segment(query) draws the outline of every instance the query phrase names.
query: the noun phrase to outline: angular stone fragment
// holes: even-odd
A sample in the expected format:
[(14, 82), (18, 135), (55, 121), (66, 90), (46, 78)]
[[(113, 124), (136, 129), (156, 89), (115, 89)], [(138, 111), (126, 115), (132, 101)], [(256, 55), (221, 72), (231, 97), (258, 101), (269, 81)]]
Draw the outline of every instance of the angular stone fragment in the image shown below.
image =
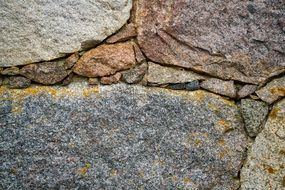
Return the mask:
[(88, 84), (91, 85), (96, 85), (100, 84), (99, 79), (97, 78), (89, 78), (88, 80)]
[(205, 89), (218, 94), (224, 95), (229, 97), (234, 98), (236, 97), (236, 88), (233, 81), (226, 81), (214, 78), (210, 78), (212, 79), (208, 79), (202, 82), (200, 86)]
[(67, 69), (71, 69), (75, 64), (78, 60), (79, 58), (79, 53), (75, 53), (73, 54), (66, 59), (64, 64), (64, 68)]
[(85, 53), (79, 60), (74, 67), (74, 72), (80, 75), (92, 78), (96, 77), (100, 77), (107, 76), (114, 74), (119, 71), (126, 70), (134, 66), (136, 63), (135, 52), (134, 54), (133, 44), (129, 42), (121, 43), (105, 45), (105, 44), (102, 45)]
[(23, 67), (20, 71), (20, 74), (36, 82), (47, 85), (57, 83), (61, 81), (71, 73), (71, 71), (65, 69), (64, 60), (59, 60), (61, 61), (46, 62), (34, 64), (27, 65)]
[(268, 113), (268, 105), (264, 102), (258, 101), (251, 99), (242, 99), (241, 102), (241, 112), (244, 119), (246, 129), (250, 137), (254, 137), (261, 131), (263, 122), (264, 122)]
[(279, 190), (284, 189), (285, 163), (285, 138), (280, 137), (278, 134), (285, 133), (285, 99), (283, 99), (274, 106), (272, 110), (266, 123), (265, 127), (262, 131), (256, 138), (254, 143), (249, 152), (247, 160), (241, 172), (241, 190), (256, 189), (274, 189)]
[[(28, 89), (18, 90), (10, 90), (0, 86), (0, 96), (0, 132), (0, 185), (4, 189), (114, 189), (179, 189), (220, 189), (230, 190), (239, 188), (239, 183), (234, 179), (237, 175), (243, 162), (246, 146), (246, 137), (243, 130), (242, 120), (237, 107), (234, 103), (214, 94), (203, 91), (188, 92), (184, 91), (175, 91), (159, 88), (148, 88), (132, 85), (88, 86), (88, 84), (76, 83), (67, 87), (55, 86), (34, 86)], [(225, 134), (224, 129), (229, 129)]]
[(147, 67), (147, 63), (144, 63), (130, 70), (123, 72), (122, 76), (122, 80), (127, 83), (132, 84), (133, 84), (137, 83), (141, 81), (145, 75), (147, 71), (148, 65)]
[(132, 23), (128, 23), (130, 24), (127, 24), (117, 33), (106, 40), (107, 43), (112, 43), (123, 42), (135, 37), (136, 37), (137, 34), (136, 31), (135, 25)]
[(61, 84), (64, 86), (68, 85), (72, 82), (74, 75), (73, 73), (70, 73), (62, 82)]
[(145, 61), (146, 61), (146, 59), (141, 50), (139, 46), (135, 43), (133, 44), (136, 57), (136, 61), (139, 63), (141, 63)]
[(119, 82), (122, 76), (122, 75), (121, 73), (117, 73), (115, 74), (110, 76), (104, 77), (101, 78), (100, 81), (101, 84), (109, 85), (111, 84), (115, 84)]
[(267, 84), (262, 88), (260, 90), (256, 91), (256, 93), (260, 99), (261, 98), (264, 101), (270, 104), (271, 104), (275, 101), (285, 96), (285, 76), (278, 78), (273, 80)]
[(115, 32), (123, 26), (129, 18), (132, 5), (132, 0), (79, 0), (42, 1), (39, 0), (35, 1), (0, 1), (0, 29), (1, 33), (0, 38), (0, 66), (11, 66), (20, 65), (43, 61), (48, 61), (57, 58), (63, 57), (67, 54), (79, 51), (83, 49), (93, 47)]
[(193, 80), (195, 81), (192, 81), (188, 83), (186, 83), (185, 88), (187, 90), (191, 91), (198, 90), (200, 88), (199, 81), (197, 80)]
[(2, 75), (9, 75), (10, 76), (19, 75), (20, 69), (17, 67), (8, 67), (10, 68), (3, 69), (1, 72)]
[(257, 89), (257, 85), (244, 85), (238, 92), (238, 98), (244, 98), (250, 95), (256, 91)]
[(151, 62), (149, 62), (148, 65), (148, 70), (147, 79), (149, 83), (161, 84), (176, 83), (181, 83), (190, 82), (196, 80), (204, 80), (206, 77), (202, 75), (195, 73), (191, 71), (187, 71), (181, 68), (177, 68), (162, 66), (158, 64)]
[(284, 16), (284, 1), (239, 1), (225, 0), (218, 3), (215, 1), (200, 1), (178, 0), (173, 1), (159, 0), (154, 1), (144, 0), (138, 0), (138, 10), (136, 16), (139, 44), (146, 56), (151, 60), (158, 63), (183, 67), (206, 73), (218, 78), (226, 80), (235, 80), (255, 84), (261, 83), (272, 76), (279, 74), (285, 71), (285, 59), (284, 32), (280, 26), (281, 20)]
[(12, 76), (8, 78), (9, 83), (8, 81), (9, 88), (17, 89), (26, 88), (30, 86), (31, 84), (31, 80), (25, 77), (21, 76)]

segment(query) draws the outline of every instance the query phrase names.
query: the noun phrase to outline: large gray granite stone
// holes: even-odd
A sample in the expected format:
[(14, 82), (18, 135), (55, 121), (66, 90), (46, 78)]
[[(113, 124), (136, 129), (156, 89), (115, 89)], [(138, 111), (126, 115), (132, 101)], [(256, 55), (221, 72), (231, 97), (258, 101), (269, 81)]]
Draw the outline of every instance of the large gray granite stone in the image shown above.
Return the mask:
[(58, 58), (63, 56), (67, 53), (70, 53), (94, 46), (112, 34), (124, 25), (129, 17), (132, 4), (132, 0), (65, 0), (55, 1), (35, 0), (31, 1), (19, 0), (0, 0), (0, 55), (0, 67), (6, 66), (21, 65), (33, 62)]
[(269, 116), (269, 118), (262, 132), (256, 137), (255, 142), (252, 147), (250, 151), (246, 162), (241, 172), (241, 190), (266, 190), (280, 190), (285, 189), (285, 127), (285, 99), (283, 99), (274, 106)]
[(0, 184), (2, 189), (141, 189), (204, 189), (231, 190), (239, 187), (237, 176), (243, 161), (247, 142), (243, 129), (242, 120), (237, 107), (234, 103), (219, 96), (201, 90), (193, 92), (178, 91), (156, 88), (146, 88), (137, 86), (117, 85), (98, 87), (91, 86), (81, 83), (73, 83), (66, 87), (32, 87), (22, 90), (9, 90), (4, 87), (0, 87)]

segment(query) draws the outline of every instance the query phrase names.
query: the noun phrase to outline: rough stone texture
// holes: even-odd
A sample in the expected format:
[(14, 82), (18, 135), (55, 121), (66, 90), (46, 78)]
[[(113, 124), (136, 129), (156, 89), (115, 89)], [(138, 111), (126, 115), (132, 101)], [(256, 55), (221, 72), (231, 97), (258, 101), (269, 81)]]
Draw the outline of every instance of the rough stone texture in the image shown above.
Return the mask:
[(110, 76), (104, 77), (101, 78), (100, 81), (101, 84), (109, 85), (111, 84), (115, 84), (119, 82), (122, 76), (122, 75), (121, 73), (117, 73), (115, 74)]
[(47, 85), (57, 83), (61, 81), (71, 73), (71, 70), (66, 70), (65, 67), (65, 62), (62, 60), (58, 60), (60, 61), (46, 62), (34, 64), (30, 64), (25, 66), (20, 70), (20, 74), (36, 82)]
[(210, 78), (202, 82), (200, 86), (205, 89), (218, 94), (224, 95), (229, 97), (234, 98), (236, 97), (236, 88), (233, 81), (226, 81), (214, 78)]
[(234, 80), (256, 84), (263, 82), (271, 76), (285, 72), (285, 44), (283, 27), (279, 24), (284, 22), (285, 11), (284, 8), (285, 2), (281, 0), (269, 1), (252, 1), (248, 0), (244, 1), (236, 0), (212, 1), (200, 1), (178, 0), (172, 1), (158, 0), (154, 1), (144, 0), (138, 0), (138, 9), (136, 17), (138, 28), (138, 41), (140, 46), (147, 57), (153, 61), (163, 64), (180, 66), (198, 71), (207, 73), (213, 76), (227, 80)]
[(105, 45), (105, 44), (99, 46), (85, 53), (79, 60), (74, 67), (74, 72), (80, 75), (88, 77), (101, 77), (110, 75), (114, 74), (118, 71), (125, 70), (133, 67), (136, 63), (135, 53), (133, 47), (133, 43), (127, 42), (125, 43), (121, 43)]
[(72, 53), (83, 49), (92, 47), (100, 42), (112, 34), (123, 26), (129, 17), (132, 4), (132, 0), (79, 0), (43, 1), (42, 0), (28, 1), (21, 0), (17, 1), (6, 0), (0, 0), (0, 15), (1, 19), (0, 24), (0, 67), (26, 64), (34, 62), (46, 61), (64, 56), (67, 53)]
[(194, 81), (187, 83), (186, 82), (185, 89), (191, 91), (198, 90), (200, 87), (199, 81), (198, 80), (194, 80)]
[(25, 77), (19, 76), (12, 76), (8, 78), (9, 83), (8, 81), (9, 88), (13, 88), (17, 89), (26, 88), (30, 86), (31, 84), (31, 80)]
[(72, 82), (74, 75), (73, 73), (70, 73), (62, 82), (61, 84), (64, 86), (68, 85)]
[(128, 24), (127, 24), (117, 33), (106, 40), (107, 43), (114, 43), (126, 41), (137, 36), (137, 34), (135, 24), (131, 23), (130, 23)]
[(251, 99), (242, 99), (241, 102), (241, 112), (244, 119), (246, 129), (250, 137), (255, 137), (261, 131), (263, 122), (264, 122), (268, 113), (268, 105), (264, 102), (258, 101)]
[(239, 97), (237, 98), (244, 98), (254, 93), (257, 89), (257, 85), (244, 85), (238, 92), (237, 96)]
[(66, 59), (64, 64), (64, 68), (67, 69), (71, 69), (75, 64), (78, 60), (79, 58), (79, 53), (75, 53), (73, 54)]
[(122, 80), (127, 83), (132, 84), (134, 84), (140, 82), (142, 80), (146, 73), (148, 68), (147, 63), (144, 63), (132, 69), (127, 71), (122, 74)]
[(9, 75), (10, 76), (19, 75), (20, 69), (17, 67), (8, 67), (10, 68), (3, 69), (1, 72), (2, 75)]
[(196, 80), (204, 80), (206, 77), (202, 75), (195, 73), (191, 71), (187, 71), (181, 68), (177, 68), (162, 66), (158, 64), (152, 63), (154, 62), (149, 62), (148, 65), (148, 70), (147, 79), (149, 83), (160, 84), (177, 83), (181, 83), (190, 82)]
[(91, 85), (96, 85), (100, 84), (99, 79), (97, 78), (89, 78), (88, 80), (88, 84)]
[(273, 80), (267, 84), (262, 88), (260, 90), (256, 91), (256, 95), (257, 94), (259, 98), (268, 103), (271, 104), (282, 97), (284, 97), (285, 95), (285, 74), (284, 76)]
[(260, 134), (256, 137), (255, 142), (250, 150), (249, 155), (245, 164), (241, 172), (241, 190), (256, 189), (265, 189), (280, 190), (285, 188), (284, 178), (285, 176), (285, 169), (284, 171), (285, 163), (285, 99), (283, 99), (274, 106), (272, 110), (266, 123), (265, 127)]
[(145, 61), (146, 61), (146, 59), (141, 50), (139, 46), (135, 43), (132, 45), (134, 45), (134, 49), (136, 57), (136, 61), (139, 63), (141, 63)]
[(72, 83), (68, 87), (44, 86), (33, 87), (22, 90), (10, 90), (0, 87), (0, 152), (0, 184), (3, 189), (147, 189), (209, 189), (230, 190), (237, 189), (239, 185), (235, 178), (238, 174), (242, 163), (246, 145), (246, 139), (243, 129), (242, 120), (237, 107), (234, 102), (226, 100), (219, 96), (203, 91), (187, 92), (170, 90), (158, 88), (145, 88), (133, 85), (89, 86), (85, 84)]

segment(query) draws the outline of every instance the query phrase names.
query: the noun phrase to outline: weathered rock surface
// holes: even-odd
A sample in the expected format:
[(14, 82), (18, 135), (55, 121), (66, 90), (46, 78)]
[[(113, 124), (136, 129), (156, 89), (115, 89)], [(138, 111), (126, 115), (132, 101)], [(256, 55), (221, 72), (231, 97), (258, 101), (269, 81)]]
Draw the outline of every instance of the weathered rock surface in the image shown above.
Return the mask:
[(181, 68), (177, 68), (162, 66), (158, 64), (151, 62), (148, 63), (148, 68), (147, 81), (150, 83), (159, 84), (178, 83), (183, 83), (190, 82), (196, 80), (204, 80), (206, 77), (202, 75), (195, 73), (191, 71), (187, 71)]
[(136, 189), (226, 189), (230, 190), (237, 189), (239, 185), (235, 179), (242, 164), (246, 143), (242, 120), (237, 107), (234, 102), (226, 100), (219, 96), (204, 91), (186, 92), (174, 91), (158, 88), (145, 88), (137, 86), (117, 85), (99, 87), (73, 83), (67, 87), (45, 86), (32, 87), (22, 90), (11, 90), (1, 87), (0, 104), (0, 183), (3, 189)]
[(261, 131), (263, 122), (264, 122), (268, 113), (268, 106), (265, 102), (253, 100), (254, 99), (242, 99), (241, 102), (241, 112), (244, 119), (246, 129), (250, 137), (254, 137)]
[(106, 40), (107, 43), (112, 43), (123, 42), (135, 37), (136, 37), (137, 34), (135, 24), (131, 23), (127, 24), (117, 33)]
[(115, 74), (110, 76), (104, 77), (101, 78), (100, 81), (101, 84), (109, 85), (111, 84), (115, 84), (119, 82), (122, 76), (122, 75), (121, 73), (117, 73)]
[(236, 97), (236, 88), (233, 81), (226, 81), (214, 78), (210, 78), (202, 82), (200, 86), (205, 89), (218, 94), (224, 95), (229, 97), (234, 98)]
[(256, 93), (260, 99), (261, 98), (264, 101), (270, 104), (271, 104), (277, 100), (285, 96), (285, 74), (284, 76), (273, 80), (267, 84), (262, 88), (260, 90), (256, 91)]
[(136, 67), (127, 71), (122, 74), (122, 80), (127, 83), (129, 84), (133, 84), (137, 83), (141, 81), (145, 75), (147, 71), (148, 67), (147, 63), (141, 63), (143, 64), (139, 65)]
[(78, 60), (79, 58), (79, 53), (75, 53), (73, 54), (67, 58), (66, 59), (64, 64), (64, 68), (67, 69), (71, 69), (75, 64)]
[(114, 74), (119, 71), (126, 70), (132, 67), (136, 64), (136, 59), (134, 50), (133, 43), (127, 42), (125, 43), (121, 43), (105, 45), (105, 44), (99, 46), (85, 53), (74, 66), (74, 72), (80, 75), (92, 78), (97, 77), (101, 77), (110, 75)]
[(31, 80), (25, 77), (21, 76), (11, 76), (10, 78), (9, 76), (8, 82), (9, 88), (13, 88), (17, 89), (26, 88), (30, 86), (31, 84)]
[(5, 69), (4, 69), (1, 71), (0, 72), (2, 75), (7, 75), (11, 76), (18, 75), (20, 71), (21, 70), (17, 67), (10, 67)]
[(241, 190), (256, 189), (276, 189), (280, 190), (285, 188), (285, 181), (284, 183), (285, 172), (284, 167), (285, 169), (285, 98), (275, 105), (271, 112), (267, 121), (265, 127), (260, 134), (256, 137), (255, 142), (250, 150), (249, 155), (245, 164), (241, 172)]
[(65, 53), (70, 53), (94, 46), (112, 34), (123, 26), (129, 17), (132, 4), (132, 0), (98, 0), (94, 1), (84, 0), (79, 0), (43, 1), (37, 0), (35, 1), (1, 1), (0, 4), (0, 29), (1, 33), (0, 38), (0, 67), (26, 64), (34, 62), (46, 61), (64, 56)]
[(237, 98), (244, 98), (254, 93), (257, 89), (257, 85), (244, 85), (238, 92), (237, 96), (239, 97)]
[(36, 82), (47, 85), (57, 83), (61, 81), (71, 73), (71, 70), (66, 70), (65, 61), (63, 60), (58, 60), (60, 61), (46, 62), (34, 64), (30, 64), (25, 66), (20, 70), (20, 74)]
[(285, 2), (280, 0), (272, 1), (253, 1), (225, 0), (221, 2), (211, 1), (197, 1), (181, 0), (171, 1), (159, 0), (155, 1), (143, 0), (138, 0), (137, 13), (136, 18), (138, 26), (138, 41), (140, 46), (147, 57), (153, 61), (163, 64), (179, 66), (207, 73), (213, 76), (227, 80), (234, 80), (256, 84), (263, 82), (271, 76), (281, 73), (285, 71), (285, 58), (284, 33), (282, 25), (284, 16), (284, 10)]

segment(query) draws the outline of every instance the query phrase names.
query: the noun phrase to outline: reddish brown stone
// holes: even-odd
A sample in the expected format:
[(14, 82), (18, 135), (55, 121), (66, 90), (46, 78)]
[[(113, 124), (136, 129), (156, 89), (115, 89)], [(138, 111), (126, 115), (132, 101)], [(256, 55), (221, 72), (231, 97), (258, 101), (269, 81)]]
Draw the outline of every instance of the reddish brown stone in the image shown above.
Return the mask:
[(101, 84), (109, 85), (111, 84), (115, 84), (119, 82), (121, 78), (122, 74), (121, 73), (117, 73), (114, 75), (109, 76), (105, 77), (102, 77), (100, 80)]
[(119, 71), (126, 70), (133, 67), (136, 63), (135, 52), (134, 54), (133, 44), (129, 42), (124, 43), (110, 44), (106, 45), (104, 44), (100, 46), (85, 53), (77, 62), (74, 67), (74, 72), (80, 75), (93, 78), (94, 77), (99, 77), (108, 76), (114, 74)]
[(140, 63), (141, 63), (146, 60), (146, 59), (141, 50), (139, 46), (135, 43), (134, 44), (134, 48), (136, 59), (137, 62)]
[[(198, 1), (178, 0), (172, 1), (158, 0), (154, 1), (144, 0), (140, 0), (136, 17), (138, 34), (138, 41), (140, 46), (147, 57), (153, 61), (163, 64), (174, 65), (192, 69), (195, 71), (203, 72), (222, 79), (240, 81), (248, 83), (257, 84), (261, 83), (270, 77), (285, 72), (284, 33), (278, 24), (283, 14), (283, 8), (285, 4), (278, 1), (270, 3), (266, 1), (259, 2), (247, 1), (236, 1), (226, 0), (219, 3), (212, 1)], [(249, 10), (248, 7), (254, 7)]]
[(135, 26), (133, 23), (131, 23), (126, 25), (120, 30), (120, 31), (106, 40), (107, 43), (114, 43), (126, 41), (137, 36), (137, 34)]
[(65, 69), (69, 69), (73, 67), (78, 60), (79, 58), (79, 53), (75, 53), (73, 54), (66, 59), (64, 65)]
[(23, 67), (20, 71), (20, 74), (36, 82), (47, 85), (57, 83), (61, 81), (71, 73), (71, 70), (66, 70), (64, 66), (64, 61), (56, 61), (52, 62), (46, 62), (34, 64), (27, 65)]

